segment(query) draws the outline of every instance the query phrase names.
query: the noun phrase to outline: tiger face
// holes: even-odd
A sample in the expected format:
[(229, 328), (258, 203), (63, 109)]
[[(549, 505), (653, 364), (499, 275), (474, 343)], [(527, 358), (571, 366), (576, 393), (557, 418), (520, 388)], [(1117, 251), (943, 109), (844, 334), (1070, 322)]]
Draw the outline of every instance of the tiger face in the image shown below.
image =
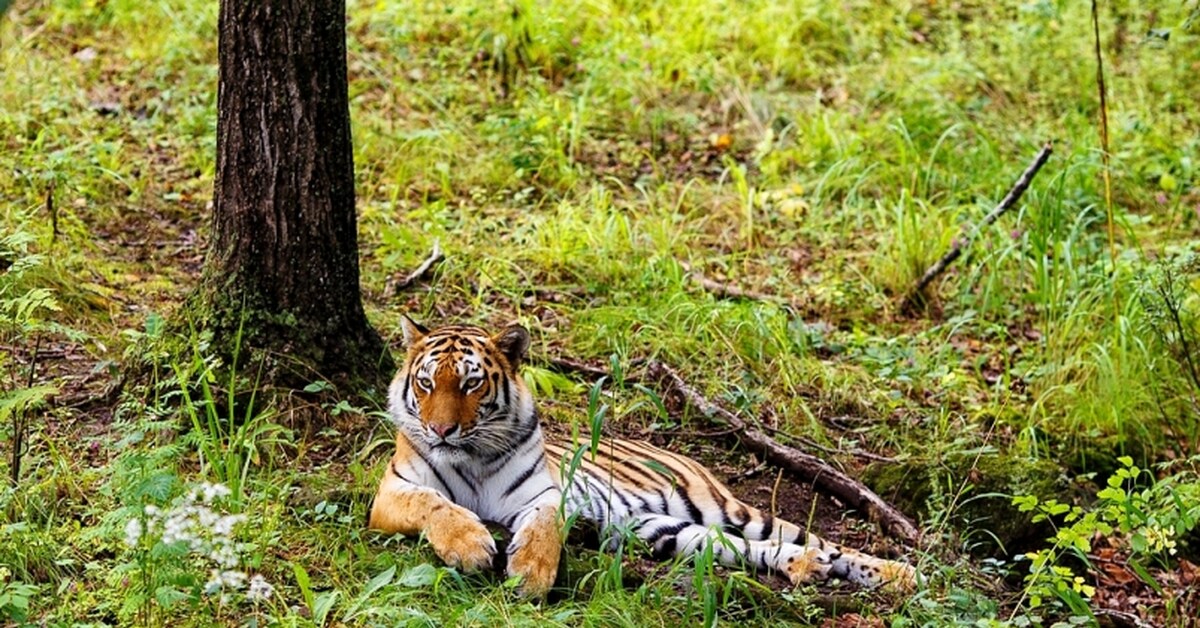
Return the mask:
[(407, 354), (405, 364), (394, 379), (389, 391), (390, 413), (400, 428), (405, 430), (413, 441), (440, 455), (450, 456), (491, 454), (504, 451), (525, 434), (533, 414), (533, 400), (517, 370), (529, 347), (529, 334), (522, 326), (512, 324), (493, 336), (479, 327), (463, 326), (441, 327), (432, 331), (404, 317), (403, 330)]

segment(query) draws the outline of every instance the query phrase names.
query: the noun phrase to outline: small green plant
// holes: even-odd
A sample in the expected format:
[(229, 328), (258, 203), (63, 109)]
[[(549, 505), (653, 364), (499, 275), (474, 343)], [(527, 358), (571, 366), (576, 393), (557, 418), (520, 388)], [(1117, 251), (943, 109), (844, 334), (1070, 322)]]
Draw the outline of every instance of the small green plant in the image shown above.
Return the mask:
[[(283, 445), (291, 441), (291, 432), (274, 422), (270, 411), (261, 411), (256, 404), (258, 385), (251, 385), (248, 400), (242, 402), (243, 413), (239, 416), (237, 391), (241, 381), (236, 367), (241, 333), (240, 328), (233, 344), (233, 360), (229, 368), (223, 396), (218, 397), (217, 377), (220, 367), (219, 361), (205, 355), (208, 344), (204, 338), (193, 336), (191, 344), (191, 360), (186, 362), (177, 361), (172, 364), (181, 399), (180, 408), (192, 428), (187, 437), (197, 447), (203, 473), (207, 473), (228, 487), (239, 504), (245, 498), (245, 485), (252, 466), (262, 463), (264, 454), (269, 448)], [(192, 396), (198, 391), (199, 397)]]
[[(9, 441), (9, 477), (14, 486), (20, 482), (22, 461), (29, 448), (29, 415), (58, 391), (54, 385), (35, 385), (42, 342), (47, 335), (66, 330), (45, 319), (46, 314), (59, 311), (60, 307), (51, 290), (43, 287), (30, 287), (30, 272), (43, 265), (44, 257), (29, 251), (35, 236), (22, 228), (18, 228), (0, 237), (0, 347), (0, 418), (0, 439)], [(26, 353), (23, 365), (16, 354)]]
[(1061, 602), (1073, 615), (1092, 617), (1087, 601), (1096, 591), (1072, 566), (1062, 563), (1068, 555), (1087, 566), (1094, 537), (1119, 533), (1132, 553), (1128, 566), (1152, 588), (1161, 589), (1140, 560), (1144, 558), (1156, 559), (1163, 567), (1176, 553), (1177, 540), (1195, 528), (1200, 520), (1200, 477), (1196, 470), (1196, 459), (1187, 460), (1185, 470), (1157, 481), (1152, 473), (1137, 466), (1131, 457), (1123, 456), (1118, 459), (1122, 466), (1107, 479), (1105, 488), (1098, 491), (1096, 504), (1088, 509), (1028, 495), (1014, 497), (1013, 502), (1021, 512), (1034, 512), (1033, 522), (1050, 522), (1055, 528), (1050, 547), (1025, 554), (1022, 558), (1030, 561), (1029, 573), (1026, 577), (1022, 603), (1027, 599), (1030, 608), (1036, 609), (1052, 599)]
[[(1200, 478), (1196, 473), (1196, 459), (1184, 462), (1188, 465), (1183, 471), (1159, 480), (1148, 470), (1139, 468), (1130, 457), (1124, 456), (1118, 459), (1122, 465), (1107, 481), (1107, 486), (1097, 493), (1104, 518), (1115, 526), (1126, 538), (1133, 553), (1137, 556), (1148, 557), (1165, 565), (1177, 552), (1177, 539), (1183, 538), (1195, 528), (1200, 520)], [(1130, 564), (1143, 579), (1150, 579), (1140, 564)]]
[(274, 588), (260, 575), (249, 575), (241, 569), (244, 545), (237, 541), (238, 531), (246, 522), (247, 516), (227, 513), (222, 505), (231, 494), (231, 490), (220, 484), (201, 483), (166, 508), (147, 503), (139, 509), (131, 507), (132, 514), (123, 527), (126, 561), (113, 571), (112, 576), (129, 585), (130, 592), (126, 597), (121, 613), (143, 625), (161, 625), (176, 609), (185, 605), (194, 606), (206, 600), (217, 605), (216, 615), (239, 604), (240, 597), (253, 604), (270, 600)]
[(0, 619), (16, 623), (23, 623), (27, 619), (30, 607), (30, 600), (38, 591), (39, 587), (18, 581), (11, 580), (12, 572), (6, 567), (0, 567)]

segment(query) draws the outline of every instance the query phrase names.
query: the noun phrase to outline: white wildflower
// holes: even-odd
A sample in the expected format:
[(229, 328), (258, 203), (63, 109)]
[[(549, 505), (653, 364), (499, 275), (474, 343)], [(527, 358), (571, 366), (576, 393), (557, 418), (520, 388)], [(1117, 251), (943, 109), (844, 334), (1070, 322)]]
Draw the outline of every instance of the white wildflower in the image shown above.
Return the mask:
[(137, 546), (142, 535), (143, 529), (141, 521), (135, 518), (128, 521), (125, 527), (125, 542), (128, 547), (135, 547)]
[(210, 595), (224, 589), (232, 589), (239, 590), (245, 587), (247, 580), (247, 576), (244, 572), (233, 570), (221, 570), (213, 569), (210, 573), (210, 578), (205, 586), (205, 593)]
[(206, 482), (194, 488), (189, 493), (188, 500), (194, 503), (200, 501), (205, 504), (210, 504), (216, 499), (229, 496), (232, 491), (222, 484), (215, 484)]
[(272, 585), (264, 579), (262, 575), (256, 574), (250, 580), (246, 595), (247, 599), (255, 602), (268, 600), (272, 595), (274, 590)]
[(214, 535), (227, 537), (231, 535), (234, 527), (245, 520), (245, 516), (239, 515), (229, 515), (216, 518), (209, 527)]
[(150, 504), (143, 508), (144, 518), (131, 520), (125, 528), (126, 543), (134, 547), (145, 538), (156, 544), (170, 545), (186, 549), (188, 555), (184, 560), (196, 564), (203, 562), (211, 566), (210, 577), (204, 586), (204, 595), (217, 597), (223, 604), (236, 599), (233, 595), (244, 593), (249, 601), (266, 600), (273, 594), (274, 588), (260, 576), (251, 577), (236, 568), (241, 564), (242, 545), (237, 543), (234, 535), (236, 527), (248, 519), (245, 515), (225, 513), (215, 502), (230, 495), (230, 490), (221, 484), (203, 483), (192, 488), (181, 501), (164, 510)]

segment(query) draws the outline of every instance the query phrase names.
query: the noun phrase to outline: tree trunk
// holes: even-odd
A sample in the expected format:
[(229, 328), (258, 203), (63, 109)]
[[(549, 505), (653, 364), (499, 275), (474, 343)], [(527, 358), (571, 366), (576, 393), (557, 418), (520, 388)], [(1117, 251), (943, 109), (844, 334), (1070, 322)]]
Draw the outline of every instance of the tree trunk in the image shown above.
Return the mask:
[(276, 367), (267, 372), (270, 383), (292, 387), (323, 378), (357, 387), (383, 384), (394, 366), (387, 348), (366, 319), (360, 296), (352, 148), (349, 119), (344, 0), (220, 0), (217, 165), (212, 237), (201, 282), (189, 306), (193, 326), (212, 330), (218, 352), (265, 352)]

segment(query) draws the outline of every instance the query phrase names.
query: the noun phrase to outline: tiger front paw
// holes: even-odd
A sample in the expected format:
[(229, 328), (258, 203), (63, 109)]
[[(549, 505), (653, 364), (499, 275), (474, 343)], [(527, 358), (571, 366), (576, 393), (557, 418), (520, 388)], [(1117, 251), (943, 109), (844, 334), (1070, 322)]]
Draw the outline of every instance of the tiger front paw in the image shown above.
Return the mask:
[(562, 540), (555, 509), (546, 507), (518, 530), (509, 549), (508, 572), (509, 576), (522, 576), (520, 591), (523, 595), (534, 597), (544, 596), (553, 585), (561, 556)]
[(439, 518), (434, 525), (430, 526), (427, 536), (437, 555), (448, 565), (469, 572), (487, 568), (492, 564), (492, 559), (496, 552), (495, 541), (486, 526), (473, 514), (468, 511), (462, 510)]
[(831, 556), (829, 552), (811, 547), (794, 545), (781, 551), (778, 562), (780, 571), (787, 575), (793, 586), (797, 586), (827, 580), (830, 576), (835, 556)]
[(521, 576), (522, 580), (519, 591), (522, 595), (533, 597), (540, 597), (545, 595), (553, 585), (556, 577), (560, 554), (560, 546), (556, 545), (540, 547), (529, 545), (520, 548), (509, 557), (508, 570), (510, 576)]

